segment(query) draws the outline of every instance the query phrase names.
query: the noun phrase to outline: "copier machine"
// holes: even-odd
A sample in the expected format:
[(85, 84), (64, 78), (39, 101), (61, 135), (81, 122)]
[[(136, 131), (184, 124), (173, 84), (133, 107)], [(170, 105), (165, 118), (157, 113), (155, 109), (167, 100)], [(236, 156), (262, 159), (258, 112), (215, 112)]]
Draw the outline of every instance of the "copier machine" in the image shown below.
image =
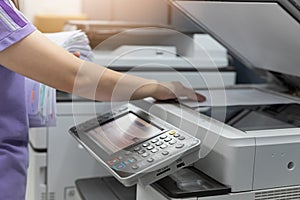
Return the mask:
[(269, 83), (261, 85), (247, 85), (222, 88), (214, 88), (209, 90), (199, 89), (198, 91), (206, 95), (207, 101), (203, 103), (198, 103), (183, 99), (172, 101), (157, 102), (153, 99), (147, 99), (130, 103), (136, 107), (149, 113), (155, 117), (200, 140), (201, 143), (198, 160), (184, 169), (181, 162), (180, 168), (170, 175), (148, 185), (137, 182), (136, 199), (141, 200), (169, 200), (174, 199), (203, 200), (300, 200), (300, 81), (300, 25), (300, 0), (247, 0), (233, 1), (175, 0), (170, 2), (191, 18), (222, 44), (234, 55), (240, 59), (245, 65), (258, 71)]
[[(234, 87), (225, 89), (224, 93), (227, 103), (221, 104), (216, 101), (211, 101), (212, 105), (209, 109), (185, 107), (183, 104), (154, 103), (149, 100), (142, 102), (141, 106), (151, 108), (159, 116), (170, 122), (180, 123), (180, 128), (200, 138), (202, 142), (202, 154), (193, 167), (217, 181), (224, 186), (214, 186), (214, 182), (210, 182), (205, 179), (197, 179), (194, 171), (188, 172), (180, 171), (149, 186), (137, 186), (137, 199), (149, 200), (154, 199), (173, 199), (238, 200), (293, 200), (300, 199), (300, 127), (300, 103), (299, 99), (300, 83), (300, 24), (300, 1), (293, 0), (225, 1), (178, 1), (172, 1), (172, 3), (210, 33), (216, 39), (248, 66), (259, 71), (268, 81), (267, 85)], [(243, 102), (233, 105), (230, 100), (230, 96), (235, 90), (242, 93), (248, 89), (274, 95), (269, 102), (268, 97), (261, 97), (249, 94), (248, 98), (249, 102)], [(208, 100), (219, 96), (211, 90)], [(287, 99), (282, 101), (272, 102), (279, 96)], [(227, 194), (221, 194), (220, 190), (227, 191)], [(260, 98), (261, 102), (256, 101)]]

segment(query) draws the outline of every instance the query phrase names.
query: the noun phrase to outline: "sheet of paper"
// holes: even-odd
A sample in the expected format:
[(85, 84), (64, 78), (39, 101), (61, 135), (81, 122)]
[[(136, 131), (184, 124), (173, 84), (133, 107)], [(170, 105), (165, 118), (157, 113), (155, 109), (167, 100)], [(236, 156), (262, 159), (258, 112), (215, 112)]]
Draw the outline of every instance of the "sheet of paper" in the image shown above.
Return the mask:
[(295, 101), (291, 99), (280, 96), (260, 90), (256, 89), (248, 88), (250, 89), (225, 89), (227, 90), (222, 89), (200, 90), (195, 91), (207, 97), (205, 102), (197, 102), (185, 99), (180, 99), (180, 103), (189, 107), (193, 107), (193, 108), (197, 107), (208, 106), (224, 106), (247, 105), (261, 105), (282, 104), (295, 103)]
[(80, 52), (80, 58), (84, 60), (91, 61), (93, 61), (93, 53), (91, 48), (89, 44), (89, 40), (86, 34), (83, 32), (79, 30), (74, 30), (76, 31), (68, 31), (53, 33), (44, 33), (45, 36), (52, 41), (63, 48), (72, 53), (73, 52)]

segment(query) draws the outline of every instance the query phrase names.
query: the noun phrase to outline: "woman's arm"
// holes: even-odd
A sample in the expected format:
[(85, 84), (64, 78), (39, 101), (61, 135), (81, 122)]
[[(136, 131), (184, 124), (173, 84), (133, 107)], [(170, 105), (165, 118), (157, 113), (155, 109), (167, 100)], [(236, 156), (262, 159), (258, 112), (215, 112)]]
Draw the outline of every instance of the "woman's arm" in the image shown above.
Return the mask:
[(23, 39), (0, 53), (0, 64), (11, 70), (30, 78), (60, 90), (78, 95), (86, 98), (104, 101), (115, 101), (133, 99), (139, 99), (147, 97), (153, 97), (160, 100), (170, 99), (185, 95), (191, 99), (201, 101), (206, 99), (202, 96), (197, 94), (191, 89), (186, 88), (177, 82), (167, 83), (162, 83), (152, 80), (142, 78), (125, 74), (110, 70), (106, 68), (89, 62), (83, 61), (53, 43), (44, 36), (38, 30)]

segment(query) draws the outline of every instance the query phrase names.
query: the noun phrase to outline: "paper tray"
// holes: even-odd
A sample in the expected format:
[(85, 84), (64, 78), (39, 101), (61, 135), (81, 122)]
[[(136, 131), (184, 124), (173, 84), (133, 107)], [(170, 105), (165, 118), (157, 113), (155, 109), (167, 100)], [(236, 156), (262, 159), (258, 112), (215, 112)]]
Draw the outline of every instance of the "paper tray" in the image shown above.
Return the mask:
[(166, 196), (174, 198), (200, 197), (218, 195), (227, 194), (232, 190), (213, 179), (196, 169), (192, 167), (188, 167), (181, 170), (173, 174), (158, 181), (152, 185), (154, 188)]

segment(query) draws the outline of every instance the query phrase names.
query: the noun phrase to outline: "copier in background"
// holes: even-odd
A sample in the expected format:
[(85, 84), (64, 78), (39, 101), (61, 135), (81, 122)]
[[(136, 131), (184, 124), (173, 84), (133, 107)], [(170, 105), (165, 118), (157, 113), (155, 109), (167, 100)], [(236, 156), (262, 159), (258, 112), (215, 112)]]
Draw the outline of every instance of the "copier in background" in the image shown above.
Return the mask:
[[(180, 99), (176, 102), (157, 102), (152, 99), (146, 99), (142, 101), (132, 102), (134, 106), (165, 122), (190, 135), (197, 138), (201, 141), (199, 160), (188, 167), (181, 169), (184, 164), (180, 163), (179, 170), (166, 177), (161, 176), (161, 171), (155, 171), (163, 178), (149, 185), (138, 182), (136, 192), (136, 200), (169, 200), (173, 199), (204, 200), (300, 200), (300, 158), (299, 154), (300, 146), (300, 55), (300, 18), (299, 1), (294, 0), (286, 1), (275, 0), (255, 1), (187, 1), (179, 0), (171, 2), (189, 16), (248, 66), (259, 71), (268, 80), (268, 84), (239, 86), (197, 90), (206, 95), (207, 101), (202, 103), (194, 102), (184, 99)], [(88, 187), (78, 187), (79, 194), (83, 195)], [(110, 187), (111, 191), (116, 195), (117, 191)], [(124, 195), (117, 195), (121, 199), (126, 199)], [(93, 145), (85, 144), (91, 148)]]
[[(195, 36), (207, 51), (213, 60), (202, 56), (196, 63), (200, 65), (194, 67), (181, 59), (174, 54), (180, 54), (183, 56), (192, 55), (197, 55), (193, 41), (181, 35), (190, 45), (183, 48), (183, 45), (172, 43), (177, 40), (172, 39), (167, 42), (161, 42), (174, 35), (174, 31), (169, 32), (165, 30), (157, 31), (153, 29), (146, 30), (138, 28), (139, 32), (133, 31), (122, 33), (117, 36), (107, 40), (95, 49), (94, 62), (98, 64), (104, 65), (118, 71), (130, 73), (148, 78), (166, 81), (185, 81), (185, 83), (191, 83), (194, 87), (207, 85), (212, 88), (224, 83), (216, 83), (213, 78), (219, 74), (212, 62), (214, 62), (223, 76), (227, 86), (235, 84), (235, 80), (236, 74), (234, 70), (228, 68), (228, 63), (227, 50), (214, 40), (206, 35)], [(65, 93), (57, 92), (57, 122), (56, 127), (51, 127), (31, 128), (29, 133), (30, 139), (29, 151), (30, 155), (30, 160), (28, 174), (27, 195), (27, 199), (34, 200), (43, 199), (60, 200), (73, 200), (75, 192), (75, 180), (86, 177), (107, 176), (108, 172), (94, 159), (74, 140), (67, 134), (65, 134), (74, 123), (75, 118), (79, 121), (83, 121), (93, 117), (95, 113), (99, 114), (103, 113), (111, 108), (110, 103), (98, 102), (94, 102), (79, 98), (75, 98)], [(199, 73), (203, 68), (203, 74), (211, 82), (205, 83), (198, 79)]]
[[(188, 36), (175, 30), (163, 28), (153, 28), (141, 28), (128, 30), (118, 34), (116, 36), (109, 38), (94, 48), (95, 63), (105, 66), (111, 69), (150, 79), (162, 81), (180, 81), (187, 86), (192, 87), (219, 87), (225, 85), (231, 85), (235, 84), (236, 76), (236, 71), (230, 64), (230, 60), (226, 49), (210, 36), (206, 34), (195, 34)], [(222, 76), (222, 82), (216, 82), (215, 79), (218, 76)]]

